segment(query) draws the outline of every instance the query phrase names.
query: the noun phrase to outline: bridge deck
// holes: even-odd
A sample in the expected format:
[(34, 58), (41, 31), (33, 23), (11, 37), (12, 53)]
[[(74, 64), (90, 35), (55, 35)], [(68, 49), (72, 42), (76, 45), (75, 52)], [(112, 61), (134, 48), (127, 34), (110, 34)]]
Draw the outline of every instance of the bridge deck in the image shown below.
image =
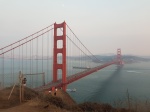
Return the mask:
[[(104, 68), (113, 64), (117, 64), (119, 62), (115, 61), (112, 61), (114, 62), (105, 63), (107, 64), (102, 65), (92, 68), (90, 68), (86, 70), (73, 75), (67, 77), (67, 82), (64, 84), (69, 84), (86, 76), (98, 71), (99, 70), (103, 69)], [(57, 87), (57, 88), (62, 86), (63, 84), (61, 79), (56, 82), (51, 82), (47, 84), (44, 86), (42, 86), (35, 88), (36, 91), (49, 90), (53, 87)]]

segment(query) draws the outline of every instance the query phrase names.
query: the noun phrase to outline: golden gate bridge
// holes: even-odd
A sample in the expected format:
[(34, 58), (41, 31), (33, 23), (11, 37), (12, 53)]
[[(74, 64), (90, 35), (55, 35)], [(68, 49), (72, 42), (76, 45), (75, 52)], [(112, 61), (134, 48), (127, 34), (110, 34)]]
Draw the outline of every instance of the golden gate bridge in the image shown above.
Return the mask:
[(82, 78), (106, 67), (114, 64), (119, 65), (123, 64), (121, 52), (121, 49), (117, 49), (117, 54), (115, 58), (111, 61), (104, 64), (99, 63), (100, 61), (80, 40), (66, 22), (62, 22), (64, 23), (58, 24), (54, 23), (26, 37), (11, 44), (0, 49), (0, 89), (14, 85), (17, 81), (18, 82), (21, 75), (27, 80), (27, 86), (34, 89), (38, 91), (49, 90), (53, 88), (59, 87), (66, 91), (67, 85)]

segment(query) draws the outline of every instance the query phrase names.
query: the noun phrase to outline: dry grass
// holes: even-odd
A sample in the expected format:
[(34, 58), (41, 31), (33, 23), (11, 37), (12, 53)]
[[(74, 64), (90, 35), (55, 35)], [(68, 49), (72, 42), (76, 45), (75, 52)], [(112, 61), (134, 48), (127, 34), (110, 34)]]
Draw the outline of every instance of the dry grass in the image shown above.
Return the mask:
[[(51, 94), (47, 93), (48, 94), (38, 93), (28, 88), (25, 88), (25, 100), (27, 100), (27, 102), (25, 102), (20, 105), (19, 98), (19, 88), (17, 85), (14, 90), (10, 99), (9, 101), (8, 98), (11, 88), (5, 88), (5, 89), (0, 91), (0, 111), (3, 112), (27, 112), (150, 112), (150, 102), (148, 101), (143, 102), (145, 103), (138, 101), (133, 101), (130, 96), (128, 91), (128, 89), (126, 93), (127, 97), (126, 101), (119, 100), (114, 102), (115, 106), (115, 108), (108, 104), (104, 104), (87, 102), (80, 104), (76, 104), (73, 100), (67, 93), (60, 90), (58, 90), (56, 95), (55, 97), (53, 91)], [(122, 108), (125, 107), (127, 108)]]

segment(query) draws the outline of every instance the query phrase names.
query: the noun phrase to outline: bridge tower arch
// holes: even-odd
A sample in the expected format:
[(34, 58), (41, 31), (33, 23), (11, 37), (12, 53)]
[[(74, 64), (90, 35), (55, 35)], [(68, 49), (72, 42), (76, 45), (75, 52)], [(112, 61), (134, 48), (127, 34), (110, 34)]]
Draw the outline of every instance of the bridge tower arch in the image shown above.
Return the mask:
[[(58, 24), (54, 23), (54, 42), (53, 57), (53, 82), (56, 82), (58, 79), (58, 70), (62, 70), (62, 84), (63, 82), (62, 88), (65, 92), (67, 87), (66, 82), (66, 23), (64, 22), (60, 24)], [(61, 55), (62, 57), (62, 63), (58, 63), (58, 54), (63, 54)], [(56, 41), (60, 41), (58, 40), (62, 41), (62, 48), (59, 48), (58, 46), (58, 42)], [(63, 33), (61, 34), (63, 35), (58, 35), (58, 28), (61, 28)]]

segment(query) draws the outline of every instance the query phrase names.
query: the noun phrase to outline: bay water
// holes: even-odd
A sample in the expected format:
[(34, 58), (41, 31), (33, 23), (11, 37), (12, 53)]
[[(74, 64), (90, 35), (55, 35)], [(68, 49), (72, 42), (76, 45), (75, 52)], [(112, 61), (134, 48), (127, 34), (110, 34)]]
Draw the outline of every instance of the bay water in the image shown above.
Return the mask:
[(126, 64), (125, 63), (123, 67), (119, 68), (115, 65), (112, 65), (108, 67), (87, 76), (73, 83), (68, 85), (68, 89), (69, 87), (71, 89), (76, 88), (77, 91), (75, 92), (68, 92), (71, 96), (77, 103), (81, 103), (86, 101), (90, 102), (107, 103), (111, 103), (111, 104), (115, 101), (121, 100), (124, 101), (127, 99), (127, 92), (128, 94), (132, 100), (149, 101), (150, 101), (150, 62), (140, 62), (138, 63)]

